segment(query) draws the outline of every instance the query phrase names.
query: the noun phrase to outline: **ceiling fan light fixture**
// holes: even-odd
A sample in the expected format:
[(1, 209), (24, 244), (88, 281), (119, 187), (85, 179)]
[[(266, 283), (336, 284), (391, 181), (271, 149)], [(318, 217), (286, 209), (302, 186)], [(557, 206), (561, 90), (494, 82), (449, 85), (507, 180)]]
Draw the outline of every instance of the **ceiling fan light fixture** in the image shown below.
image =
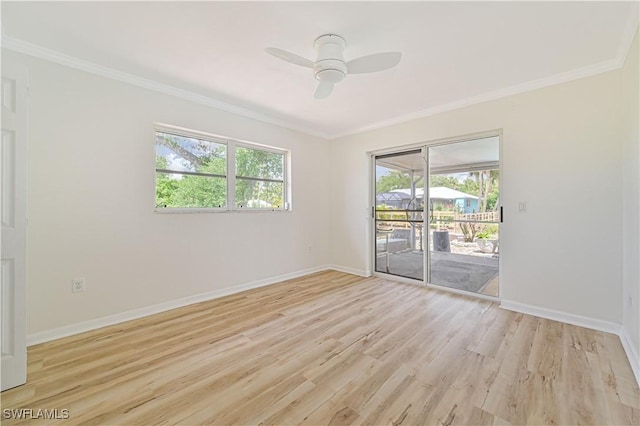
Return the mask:
[(401, 52), (384, 52), (365, 56), (345, 62), (343, 52), (346, 46), (345, 39), (335, 34), (326, 34), (315, 39), (314, 46), (317, 52), (316, 60), (312, 61), (296, 54), (272, 47), (266, 48), (266, 52), (280, 59), (290, 63), (312, 69), (314, 77), (319, 83), (314, 96), (317, 100), (326, 98), (331, 92), (335, 84), (342, 81), (349, 74), (361, 74), (382, 71), (396, 66), (400, 62)]
[(324, 82), (331, 83), (335, 84), (341, 81), (345, 78), (346, 74), (340, 70), (332, 69), (325, 69), (320, 71), (315, 74), (315, 78), (319, 81)]
[(346, 77), (347, 69), (345, 62), (340, 59), (323, 59), (316, 62), (313, 68), (315, 78), (319, 81), (332, 83), (336, 83), (342, 81)]

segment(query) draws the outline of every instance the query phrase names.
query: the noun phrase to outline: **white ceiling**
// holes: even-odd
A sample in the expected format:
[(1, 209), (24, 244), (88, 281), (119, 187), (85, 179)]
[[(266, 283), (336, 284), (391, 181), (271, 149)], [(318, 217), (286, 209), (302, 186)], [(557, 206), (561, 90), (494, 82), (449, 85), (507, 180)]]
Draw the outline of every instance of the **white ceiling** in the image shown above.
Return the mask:
[[(516, 92), (620, 67), (638, 23), (638, 2), (226, 2), (3, 2), (2, 7), (3, 46), (25, 51), (24, 42), (190, 92), (237, 107), (249, 115), (325, 137), (334, 137)], [(336, 33), (347, 39), (346, 60), (381, 51), (400, 51), (404, 54), (398, 67), (380, 73), (348, 76), (327, 99), (314, 100), (315, 83), (310, 70), (280, 61), (264, 52), (264, 47), (278, 47), (314, 60), (313, 39), (324, 33)]]

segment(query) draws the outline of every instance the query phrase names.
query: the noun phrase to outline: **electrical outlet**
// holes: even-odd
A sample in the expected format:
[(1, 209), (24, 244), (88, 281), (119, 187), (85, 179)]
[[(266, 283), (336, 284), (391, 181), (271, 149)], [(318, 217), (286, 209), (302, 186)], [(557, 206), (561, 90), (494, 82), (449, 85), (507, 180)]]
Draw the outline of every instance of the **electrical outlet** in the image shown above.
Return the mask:
[(311, 253), (312, 251), (312, 246), (310, 243), (308, 246), (308, 252)]
[(71, 280), (71, 289), (72, 293), (84, 292), (85, 288), (85, 279), (83, 278), (76, 278)]

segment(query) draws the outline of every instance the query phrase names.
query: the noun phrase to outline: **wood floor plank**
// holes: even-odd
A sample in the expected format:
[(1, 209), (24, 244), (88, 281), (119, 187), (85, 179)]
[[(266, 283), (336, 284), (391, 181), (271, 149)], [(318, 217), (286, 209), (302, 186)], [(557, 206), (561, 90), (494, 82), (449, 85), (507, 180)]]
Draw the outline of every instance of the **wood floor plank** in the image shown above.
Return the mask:
[[(333, 271), (325, 271), (284, 282), (30, 347), (28, 351), (28, 384), (1, 393), (1, 409), (69, 409), (70, 418), (64, 424), (162, 425), (183, 424), (251, 425), (330, 424), (458, 425), (561, 424), (640, 424), (640, 391), (617, 336), (500, 309), (495, 303), (378, 278), (364, 278)], [(31, 419), (3, 419), (2, 425), (32, 424)], [(39, 419), (37, 424), (61, 424), (61, 420)]]

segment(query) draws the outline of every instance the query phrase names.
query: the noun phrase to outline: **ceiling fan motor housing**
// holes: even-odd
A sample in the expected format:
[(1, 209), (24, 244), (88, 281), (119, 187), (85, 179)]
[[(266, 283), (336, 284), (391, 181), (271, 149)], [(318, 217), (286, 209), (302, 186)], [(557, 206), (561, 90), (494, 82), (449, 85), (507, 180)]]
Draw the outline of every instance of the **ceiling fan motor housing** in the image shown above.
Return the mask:
[(334, 34), (327, 34), (317, 38), (314, 43), (314, 47), (317, 49), (318, 55), (313, 70), (315, 78), (321, 82), (336, 83), (344, 79), (347, 72), (347, 68), (344, 60), (343, 53), (346, 43), (342, 37)]

